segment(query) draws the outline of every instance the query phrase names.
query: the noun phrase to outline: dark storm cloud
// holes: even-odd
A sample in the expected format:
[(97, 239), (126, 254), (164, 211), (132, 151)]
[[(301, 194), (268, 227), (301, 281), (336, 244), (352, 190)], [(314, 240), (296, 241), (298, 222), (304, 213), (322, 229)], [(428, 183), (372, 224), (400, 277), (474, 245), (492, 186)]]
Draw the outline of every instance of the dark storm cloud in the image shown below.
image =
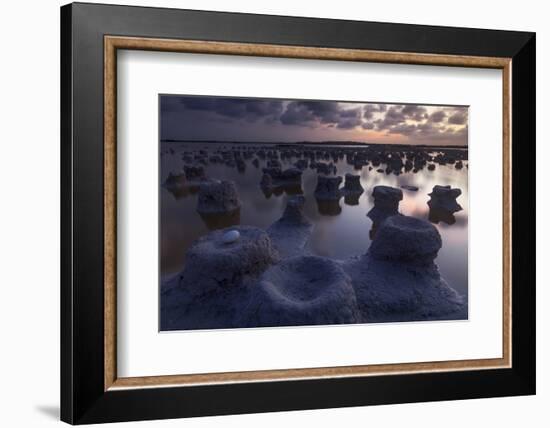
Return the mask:
[[(396, 129), (403, 129), (410, 130), (410, 127), (403, 127), (408, 121), (419, 122), (423, 122), (427, 120), (435, 122), (440, 122), (446, 117), (446, 113), (443, 111), (437, 111), (429, 115), (428, 110), (425, 106), (410, 104), (405, 105), (389, 105), (377, 120), (372, 121), (378, 131), (388, 131), (392, 130), (392, 133), (398, 133)], [(373, 118), (375, 112), (379, 112), (380, 110), (367, 106), (364, 110), (364, 118)], [(369, 129), (373, 128), (365, 128)]]
[(183, 112), (186, 110), (195, 111), (199, 111), (216, 114), (220, 116), (235, 119), (244, 119), (248, 121), (254, 121), (260, 119), (278, 118), (283, 109), (283, 105), (282, 101), (274, 100), (266, 100), (227, 98), (203, 97), (161, 97), (161, 111), (179, 111)]
[(356, 118), (341, 118), (337, 125), (337, 128), (344, 129), (352, 129), (362, 124), (362, 122), (360, 118), (356, 117)]
[(373, 129), (386, 135), (393, 135), (405, 137), (410, 143), (434, 143), (443, 142), (447, 144), (467, 144), (467, 130), (464, 126), (467, 122), (467, 110), (463, 108), (456, 108), (446, 107), (438, 108), (409, 104), (405, 105), (389, 105), (385, 113), (374, 115), (375, 109), (371, 108), (366, 108), (363, 115), (372, 118), (361, 125), (362, 129)]
[(292, 101), (287, 105), (285, 112), (281, 115), (280, 119), (283, 124), (292, 125), (311, 126), (316, 124), (337, 124), (341, 113), (338, 103), (327, 101)]
[(405, 105), (401, 111), (408, 119), (418, 122), (422, 121), (428, 117), (426, 108), (422, 106), (415, 105), (409, 104), (411, 105)]
[(367, 141), (407, 142), (413, 144), (467, 144), (467, 131), (468, 113), (465, 107), (439, 107), (408, 104), (384, 104), (320, 101), (282, 100), (197, 96), (160, 96), (161, 136), (167, 139), (205, 140), (300, 141), (306, 140), (355, 139)]
[(281, 101), (260, 101), (257, 100), (247, 103), (246, 108), (247, 112), (261, 116), (278, 116), (282, 113), (283, 105)]
[(361, 109), (359, 108), (354, 108), (352, 109), (342, 110), (340, 113), (340, 117), (345, 118), (358, 118), (360, 117)]
[(388, 130), (395, 126), (396, 126), (406, 121), (406, 116), (401, 112), (402, 108), (397, 106), (391, 106), (385, 113), (383, 119), (378, 119), (374, 121), (378, 130)]
[(447, 115), (446, 115), (445, 111), (441, 110), (439, 110), (434, 112), (429, 116), (428, 120), (431, 122), (438, 123), (439, 123), (443, 121)]
[(410, 140), (419, 141), (436, 141), (443, 138), (450, 140), (458, 140), (465, 137), (453, 129), (447, 129), (448, 124), (445, 119), (452, 117), (450, 124), (461, 121), (465, 124), (467, 117), (463, 108), (436, 108), (410, 104), (401, 105), (367, 104), (357, 108), (351, 108), (349, 104), (329, 102), (295, 101), (289, 103), (281, 117), (281, 122), (286, 125), (295, 125), (315, 128), (321, 126), (345, 130), (357, 129), (373, 130), (390, 135), (403, 136)]
[(289, 103), (284, 112), (280, 118), (282, 124), (289, 125), (293, 125), (315, 127), (320, 125), (324, 125), (341, 129), (352, 129), (361, 125), (361, 107), (353, 108), (343, 108), (340, 103), (327, 101), (294, 101)]
[(206, 97), (183, 97), (179, 99), (179, 103), (188, 109), (192, 110), (211, 111), (215, 111), (216, 106), (222, 101), (221, 99)]
[(467, 111), (465, 110), (463, 111), (457, 111), (448, 118), (448, 122), (449, 124), (462, 125), (466, 124), (467, 120)]
[(349, 109), (340, 111), (340, 117), (338, 121), (337, 127), (341, 129), (352, 129), (361, 125), (362, 124), (361, 113), (361, 108), (360, 107), (356, 108)]
[(181, 102), (179, 97), (175, 97), (161, 96), (160, 99), (160, 107), (161, 113), (166, 113), (180, 111), (182, 110), (182, 107)]
[(306, 101), (301, 103), (308, 108), (314, 115), (320, 119), (321, 123), (332, 123), (336, 122), (340, 114), (338, 103), (327, 101), (318, 102), (312, 101)]
[(315, 121), (315, 116), (312, 111), (308, 108), (300, 103), (296, 102), (291, 102), (287, 107), (284, 113), (281, 115), (280, 120), (283, 124), (288, 125), (299, 125), (306, 126), (311, 123)]
[(370, 130), (374, 129), (375, 125), (374, 123), (370, 122), (365, 122), (362, 124), (362, 128), (366, 130)]

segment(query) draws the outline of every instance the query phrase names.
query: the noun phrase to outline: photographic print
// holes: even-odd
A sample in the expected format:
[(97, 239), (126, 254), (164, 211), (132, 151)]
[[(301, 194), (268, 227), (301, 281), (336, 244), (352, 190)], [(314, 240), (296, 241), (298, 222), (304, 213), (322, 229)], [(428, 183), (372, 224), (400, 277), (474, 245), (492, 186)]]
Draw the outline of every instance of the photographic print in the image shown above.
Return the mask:
[(163, 94), (159, 96), (159, 255), (160, 331), (302, 326), (448, 320), (468, 319), (468, 106), (402, 104), (395, 102), (352, 102), (325, 100), (276, 99)]

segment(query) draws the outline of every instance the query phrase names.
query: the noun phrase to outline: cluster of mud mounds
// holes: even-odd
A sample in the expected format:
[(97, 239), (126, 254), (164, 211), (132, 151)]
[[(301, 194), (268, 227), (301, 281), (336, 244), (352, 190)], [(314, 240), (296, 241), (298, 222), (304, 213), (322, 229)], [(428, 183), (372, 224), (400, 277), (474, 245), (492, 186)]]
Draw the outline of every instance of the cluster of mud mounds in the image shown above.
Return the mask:
[[(183, 271), (162, 285), (161, 326), (163, 330), (333, 324), (446, 319), (465, 319), (465, 304), (462, 297), (441, 278), (435, 260), (442, 244), (439, 232), (430, 222), (399, 214), (399, 203), (403, 197), (402, 190), (386, 186), (376, 186), (373, 191), (375, 206), (367, 215), (377, 224), (369, 250), (346, 260), (337, 260), (308, 254), (307, 245), (313, 226), (303, 213), (304, 196), (289, 197), (282, 217), (265, 230), (249, 226), (235, 226), (211, 232), (197, 240), (188, 251)], [(205, 213), (236, 210), (240, 207), (239, 199), (233, 186), (227, 182), (212, 181), (200, 188), (198, 209)], [(346, 192), (363, 192), (358, 180), (346, 177), (346, 185), (340, 190), (341, 176), (321, 179), (314, 197), (337, 202)], [(447, 208), (457, 209), (448, 199), (459, 194), (456, 190), (435, 186), (431, 200)]]

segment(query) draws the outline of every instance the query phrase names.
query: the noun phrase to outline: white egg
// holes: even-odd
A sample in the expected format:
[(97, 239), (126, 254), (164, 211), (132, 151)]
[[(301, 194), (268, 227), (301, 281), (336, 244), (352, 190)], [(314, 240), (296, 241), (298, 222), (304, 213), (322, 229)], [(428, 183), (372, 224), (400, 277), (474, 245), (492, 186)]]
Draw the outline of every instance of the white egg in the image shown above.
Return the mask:
[(240, 238), (240, 234), (239, 231), (235, 230), (231, 230), (223, 234), (222, 239), (223, 244), (230, 244), (235, 242)]

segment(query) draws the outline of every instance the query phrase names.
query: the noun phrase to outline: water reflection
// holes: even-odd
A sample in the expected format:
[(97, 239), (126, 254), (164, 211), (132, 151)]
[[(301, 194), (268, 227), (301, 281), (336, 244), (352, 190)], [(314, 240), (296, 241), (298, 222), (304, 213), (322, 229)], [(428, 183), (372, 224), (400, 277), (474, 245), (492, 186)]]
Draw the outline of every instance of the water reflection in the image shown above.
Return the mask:
[(346, 205), (353, 206), (359, 205), (359, 200), (361, 196), (360, 194), (348, 194), (344, 196), (344, 202)]
[(429, 221), (436, 224), (440, 222), (446, 223), (448, 225), (452, 225), (456, 223), (456, 219), (453, 213), (446, 210), (431, 207), (429, 211)]
[(187, 185), (183, 184), (181, 185), (165, 185), (164, 187), (167, 191), (171, 193), (173, 197), (177, 200), (188, 197), (189, 196), (198, 193), (200, 185)]
[[(373, 188), (379, 184), (395, 187), (408, 186), (418, 187), (418, 191), (403, 190), (403, 199), (399, 204), (399, 213), (432, 221), (442, 236), (443, 246), (436, 261), (444, 278), (462, 294), (467, 294), (468, 250), (468, 168), (457, 169), (452, 165), (437, 165), (432, 171), (426, 167), (416, 173), (412, 171), (386, 174), (386, 164), (374, 167), (363, 165), (357, 170), (355, 163), (349, 164), (344, 157), (335, 159), (336, 175), (344, 177), (345, 173), (359, 174), (364, 193), (358, 196), (344, 196), (343, 201), (317, 201), (314, 196), (317, 180), (317, 171), (308, 167), (302, 174), (301, 185), (280, 186), (264, 191), (260, 184), (270, 149), (266, 148), (263, 160), (259, 155), (245, 157), (247, 145), (242, 145), (243, 161), (246, 167), (240, 173), (236, 165), (229, 166), (222, 162), (208, 162), (204, 169), (206, 177), (234, 181), (242, 203), (240, 211), (232, 216), (203, 218), (196, 212), (198, 187), (191, 188), (179, 187), (172, 188), (161, 187), (160, 202), (160, 263), (161, 275), (171, 275), (181, 270), (185, 261), (185, 254), (192, 242), (212, 230), (239, 224), (243, 224), (266, 228), (281, 217), (288, 195), (303, 194), (306, 200), (303, 212), (315, 226), (307, 250), (314, 254), (341, 259), (366, 253), (378, 225), (365, 215), (375, 206), (372, 196)], [(211, 143), (161, 143), (166, 153), (161, 158), (161, 184), (165, 181), (170, 171), (181, 171), (184, 163), (181, 155), (183, 151), (192, 153), (202, 150), (206, 152), (205, 159), (223, 157), (217, 151), (221, 149), (219, 144)], [(462, 189), (462, 194), (457, 200), (464, 209), (451, 218), (429, 209), (427, 202), (434, 185), (446, 185)], [(301, 159), (311, 161), (310, 157), (289, 156), (279, 159), (283, 168), (291, 168)], [(170, 154), (169, 148), (173, 148), (174, 154)]]
[(240, 224), (240, 209), (235, 210), (235, 211), (227, 213), (201, 213), (199, 214), (204, 223), (210, 231), (224, 228)]
[(317, 206), (318, 212), (321, 216), (335, 216), (339, 215), (342, 211), (342, 207), (340, 205), (339, 200), (316, 199)]
[(289, 185), (267, 186), (259, 186), (262, 192), (266, 199), (268, 199), (272, 196), (280, 196), (284, 194), (291, 196), (294, 195), (301, 195), (304, 193), (302, 188), (300, 184), (287, 184)]

